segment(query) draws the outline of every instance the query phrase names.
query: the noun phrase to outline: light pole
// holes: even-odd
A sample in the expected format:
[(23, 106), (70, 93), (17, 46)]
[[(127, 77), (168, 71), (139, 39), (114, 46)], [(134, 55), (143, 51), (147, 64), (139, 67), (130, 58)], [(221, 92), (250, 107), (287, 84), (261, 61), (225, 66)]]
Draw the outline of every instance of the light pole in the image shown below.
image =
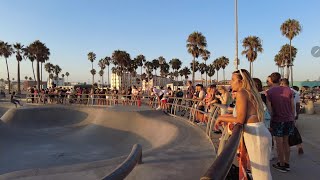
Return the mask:
[(235, 0), (235, 38), (236, 40), (235, 47), (236, 45), (235, 50), (235, 58), (234, 62), (236, 70), (238, 70), (239, 61), (238, 56), (238, 0)]

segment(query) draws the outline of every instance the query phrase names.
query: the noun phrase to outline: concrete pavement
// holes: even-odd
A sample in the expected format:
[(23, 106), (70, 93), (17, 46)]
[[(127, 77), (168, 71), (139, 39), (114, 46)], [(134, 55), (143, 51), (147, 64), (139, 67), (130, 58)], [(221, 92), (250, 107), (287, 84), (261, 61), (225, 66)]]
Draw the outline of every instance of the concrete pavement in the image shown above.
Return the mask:
[[(126, 179), (198, 179), (204, 173), (214, 160), (215, 153), (212, 143), (199, 128), (183, 120), (175, 119), (160, 112), (143, 109), (137, 112), (131, 107), (102, 108), (54, 106), (41, 106), (37, 107), (26, 107), (7, 110), (1, 118), (0, 125), (0, 148), (0, 179), (98, 179), (104, 176), (124, 160), (130, 151), (133, 144), (140, 143), (143, 147), (143, 164), (136, 167)], [(6, 110), (2, 107), (0, 113)]]

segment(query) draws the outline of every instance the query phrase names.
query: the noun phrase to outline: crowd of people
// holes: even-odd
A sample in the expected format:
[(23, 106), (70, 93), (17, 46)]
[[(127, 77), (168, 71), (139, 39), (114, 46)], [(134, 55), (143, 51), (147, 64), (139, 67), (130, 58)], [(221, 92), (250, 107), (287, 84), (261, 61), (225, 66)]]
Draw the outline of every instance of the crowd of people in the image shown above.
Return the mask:
[[(270, 171), (270, 162), (272, 149), (276, 149), (278, 161), (271, 166), (277, 170), (283, 172), (290, 172), (290, 153), (289, 136), (291, 136), (296, 132), (295, 122), (299, 117), (300, 99), (299, 88), (295, 86), (290, 88), (288, 79), (282, 79), (280, 73), (273, 73), (267, 77), (267, 86), (263, 87), (260, 79), (251, 77), (250, 73), (245, 68), (232, 73), (231, 86), (219, 86), (212, 84), (205, 87), (201, 84), (193, 85), (191, 81), (187, 81), (187, 89), (184, 91), (179, 88), (174, 92), (171, 87), (150, 88), (149, 105), (154, 106), (155, 101), (158, 106), (156, 109), (170, 112), (174, 103), (178, 104), (177, 111), (181, 111), (180, 103), (185, 102), (184, 107), (188, 107), (195, 118), (195, 122), (202, 126), (208, 124), (208, 117), (213, 111), (215, 107), (219, 107), (220, 111), (215, 123), (215, 129), (216, 133), (222, 133), (223, 138), (228, 139), (232, 128), (234, 124), (240, 124), (244, 126), (243, 134), (239, 149), (239, 160), (240, 176), (246, 178), (247, 174), (245, 172), (250, 169), (253, 179), (272, 179)], [(115, 89), (101, 89), (97, 88), (87, 89), (75, 88), (77, 89), (52, 88), (44, 89), (40, 91), (34, 88), (30, 88), (31, 98), (31, 102), (66, 103), (89, 103), (101, 105), (107, 105), (111, 102), (117, 104), (120, 100), (123, 105), (132, 105), (137, 104), (143, 94), (134, 86), (127, 88), (123, 88), (119, 91)], [(304, 154), (301, 143), (297, 144), (299, 154)]]
[(125, 105), (137, 103), (142, 92), (137, 89), (136, 86), (134, 86), (127, 88), (122, 88), (120, 91), (116, 89), (88, 88), (79, 88), (81, 87), (75, 88), (49, 88), (40, 90), (40, 91), (33, 87), (29, 89), (29, 93), (27, 99), (33, 103), (40, 103), (47, 104), (45, 103), (54, 104), (83, 104), (102, 105), (121, 104)]

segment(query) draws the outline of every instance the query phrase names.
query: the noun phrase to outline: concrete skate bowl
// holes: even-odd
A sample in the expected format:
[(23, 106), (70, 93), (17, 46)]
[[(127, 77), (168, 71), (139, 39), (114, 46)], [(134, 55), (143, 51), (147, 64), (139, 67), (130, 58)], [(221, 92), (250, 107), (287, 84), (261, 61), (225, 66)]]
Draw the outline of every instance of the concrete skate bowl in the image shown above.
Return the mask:
[(172, 118), (158, 111), (145, 111), (127, 112), (121, 109), (113, 110), (102, 108), (58, 107), (38, 107), (10, 109), (1, 117), (0, 126), (0, 179), (100, 179), (108, 174), (122, 162), (130, 152), (133, 145), (137, 143), (141, 144), (143, 148), (143, 164), (135, 167), (126, 179), (198, 179), (210, 165), (214, 157), (214, 150), (212, 144), (201, 130), (184, 121)]

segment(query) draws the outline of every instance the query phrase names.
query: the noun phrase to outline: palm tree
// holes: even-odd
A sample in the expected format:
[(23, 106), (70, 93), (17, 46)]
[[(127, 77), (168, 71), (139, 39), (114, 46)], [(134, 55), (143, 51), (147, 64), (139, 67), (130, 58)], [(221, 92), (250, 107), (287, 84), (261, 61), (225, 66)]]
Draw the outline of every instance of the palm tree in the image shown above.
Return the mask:
[[(292, 40), (295, 36), (299, 35), (302, 30), (302, 28), (298, 20), (292, 19), (288, 19), (281, 25), (280, 30), (283, 36), (284, 36), (289, 39), (290, 43), (289, 44), (291, 48)], [(292, 65), (293, 67), (292, 52), (290, 48), (290, 58), (288, 59), (286, 63), (287, 65), (287, 77), (285, 78), (289, 79), (289, 71), (288, 65), (290, 66), (291, 76), (291, 84), (293, 87), (293, 78)]]
[[(141, 73), (139, 74), (142, 75), (142, 66), (143, 68), (145, 61), (146, 63), (146, 59), (144, 55), (141, 54), (137, 56), (134, 60), (135, 60), (135, 64), (141, 68)], [(140, 75), (141, 79), (140, 77), (140, 79), (142, 83), (142, 78)]]
[(59, 80), (59, 76), (58, 76), (61, 72), (62, 70), (59, 65), (55, 65), (54, 67), (53, 65), (53, 71), (55, 75), (56, 80), (58, 81)]
[(208, 67), (208, 75), (210, 78), (210, 83), (212, 83), (211, 77), (212, 79), (212, 77), (215, 73), (215, 66), (212, 64), (211, 63)]
[(189, 75), (191, 74), (191, 72), (189, 68), (187, 67), (183, 67), (185, 68), (181, 69), (181, 71), (183, 75), (185, 78), (185, 80), (187, 80)]
[(99, 72), (99, 75), (102, 81), (101, 80), (102, 84), (101, 82), (101, 88), (103, 88), (103, 80), (104, 70), (102, 68)]
[(206, 67), (208, 67), (206, 63), (208, 59), (209, 59), (211, 54), (210, 51), (206, 50), (202, 52), (203, 54), (202, 55), (202, 59), (203, 59), (205, 63), (204, 62), (205, 66), (205, 68), (206, 72), (205, 70), (206, 76), (206, 80), (205, 78), (206, 83), (205, 86), (207, 86), (207, 72), (208, 68)]
[(194, 32), (188, 36), (187, 43), (186, 48), (187, 46), (188, 51), (193, 57), (193, 63), (192, 70), (193, 72), (192, 77), (192, 81), (194, 84), (196, 68), (195, 65), (196, 58), (203, 55), (203, 50), (204, 52), (207, 46), (207, 42), (205, 36), (201, 35), (203, 34), (199, 32)]
[(14, 51), (11, 45), (6, 42), (0, 41), (0, 56), (3, 56), (5, 58), (7, 70), (7, 76), (9, 87), (9, 94), (11, 91), (11, 86), (9, 73), (9, 69), (7, 59), (11, 56)]
[[(106, 67), (105, 59), (100, 59), (98, 63), (98, 65), (100, 68), (99, 75), (101, 76), (102, 88), (103, 86), (103, 82), (104, 82), (103, 78), (104, 70)], [(102, 77), (101, 74), (101, 69), (103, 73), (102, 72)]]
[(175, 72), (179, 71), (179, 69), (180, 69), (182, 64), (181, 60), (180, 60), (177, 58), (173, 58), (173, 59), (169, 61), (169, 63), (171, 66), (174, 71), (175, 69)]
[(207, 67), (205, 63), (200, 63), (199, 66), (199, 70), (201, 74), (201, 78), (202, 84), (204, 84), (203, 81), (202, 75), (206, 72), (206, 67)]
[(221, 59), (221, 67), (223, 70), (223, 77), (225, 83), (225, 68), (228, 66), (229, 62), (229, 58), (228, 58), (224, 56), (222, 56)]
[(262, 43), (260, 38), (256, 36), (248, 36), (242, 41), (242, 45), (244, 49), (242, 52), (242, 55), (246, 55), (246, 57), (250, 63), (250, 72), (252, 78), (253, 76), (253, 63), (257, 58), (258, 53), (262, 53), (263, 52)]
[(25, 76), (25, 80), (28, 80), (28, 78), (29, 77)]
[(54, 66), (54, 65), (50, 63), (46, 63), (44, 66), (46, 73), (47, 71), (49, 75), (53, 72), (55, 67)]
[(127, 70), (131, 61), (130, 54), (125, 51), (117, 50), (115, 50), (112, 55), (112, 60), (116, 67), (114, 68), (117, 75), (121, 78), (120, 81), (121, 82), (120, 86), (122, 87), (122, 75), (127, 72)]
[(22, 60), (23, 48), (24, 46), (19, 43), (17, 43), (13, 45), (13, 46), (15, 50), (14, 52), (16, 53), (16, 57), (18, 64), (17, 71), (18, 91), (17, 89), (19, 95), (21, 93), (20, 80), (20, 63)]
[(33, 80), (32, 77), (29, 77), (29, 81)]
[(220, 56), (219, 58), (218, 58), (214, 60), (212, 65), (214, 66), (216, 71), (217, 71), (217, 84), (219, 81), (218, 76), (219, 78), (218, 73), (222, 65), (222, 61)]
[(51, 72), (49, 75), (49, 79), (53, 80), (52, 79), (54, 78), (54, 76)]
[[(293, 46), (288, 45), (290, 44), (286, 44), (282, 46), (279, 52), (279, 54), (282, 59), (282, 63), (285, 67), (286, 65), (287, 71), (286, 78), (290, 76), (288, 74), (289, 72), (289, 68), (290, 64), (292, 64), (295, 58), (297, 53), (297, 49)], [(288, 63), (289, 62), (291, 63)], [(292, 82), (292, 79), (291, 80)]]
[(105, 65), (108, 67), (108, 85), (110, 85), (110, 78), (109, 67), (111, 63), (112, 62), (110, 57), (108, 56), (107, 55), (104, 59), (104, 61)]
[[(92, 52), (89, 52), (87, 56), (88, 56), (88, 60), (92, 63), (92, 71), (93, 69), (93, 62), (94, 62), (96, 58), (96, 54)], [(94, 84), (94, 76), (91, 72), (92, 76), (92, 84)]]
[(94, 83), (94, 77), (96, 73), (96, 70), (95, 69), (91, 69), (90, 72), (92, 74), (93, 78), (92, 86)]
[(155, 72), (156, 77), (157, 76), (157, 72), (156, 72), (159, 67), (160, 67), (159, 60), (158, 59), (154, 59), (153, 61), (152, 59), (153, 68)]
[(192, 61), (190, 64), (192, 71), (192, 76), (196, 75), (195, 74), (199, 69), (199, 62), (197, 61)]
[(24, 48), (23, 52), (25, 53), (23, 55), (24, 59), (29, 59), (31, 62), (33, 75), (34, 79), (36, 79), (35, 77), (35, 73), (33, 63), (35, 59), (34, 55), (31, 53), (31, 51), (30, 46), (26, 46), (28, 47)]
[(37, 61), (37, 88), (40, 89), (40, 63), (43, 63), (48, 60), (50, 55), (50, 51), (46, 46), (46, 45), (38, 40), (36, 40), (36, 41), (29, 45), (30, 50), (29, 53), (30, 53), (34, 56), (36, 61)]
[(279, 53), (275, 55), (274, 60), (275, 63), (278, 68), (278, 72), (281, 74), (282, 77), (282, 72), (280, 73), (280, 69), (282, 69), (282, 63), (283, 65), (282, 60), (282, 58), (280, 54)]
[(67, 77), (67, 84), (68, 82), (68, 76), (70, 75), (69, 72), (66, 72), (65, 74)]

